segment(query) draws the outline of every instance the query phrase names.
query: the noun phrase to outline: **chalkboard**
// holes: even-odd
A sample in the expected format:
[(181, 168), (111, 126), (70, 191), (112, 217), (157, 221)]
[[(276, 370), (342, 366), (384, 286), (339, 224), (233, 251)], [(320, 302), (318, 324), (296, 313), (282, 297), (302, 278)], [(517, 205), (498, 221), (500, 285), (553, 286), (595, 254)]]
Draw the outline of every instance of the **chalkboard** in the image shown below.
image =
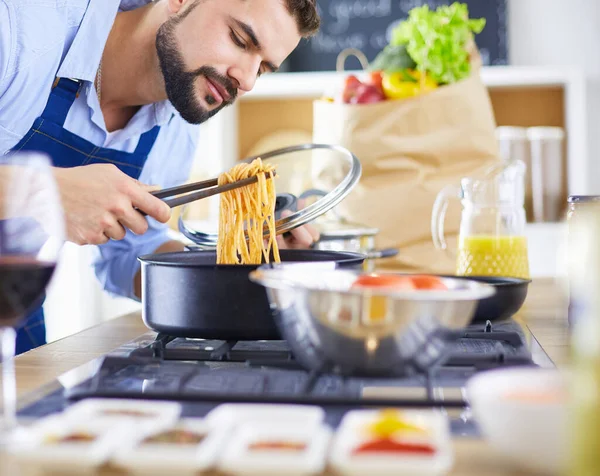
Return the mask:
[[(441, 5), (450, 5), (453, 0), (318, 0), (317, 4), (321, 17), (322, 24), (320, 32), (309, 40), (303, 40), (286, 62), (288, 71), (335, 71), (337, 55), (346, 48), (356, 48), (362, 51), (371, 62), (380, 50), (389, 42), (391, 31), (399, 21), (404, 20), (412, 8), (428, 4), (433, 10)], [(486, 18), (486, 27), (475, 39), (480, 51), (484, 65), (500, 65), (507, 64), (507, 0), (461, 0), (468, 5), (470, 18)], [(347, 59), (346, 69), (361, 69), (359, 61), (352, 57)]]

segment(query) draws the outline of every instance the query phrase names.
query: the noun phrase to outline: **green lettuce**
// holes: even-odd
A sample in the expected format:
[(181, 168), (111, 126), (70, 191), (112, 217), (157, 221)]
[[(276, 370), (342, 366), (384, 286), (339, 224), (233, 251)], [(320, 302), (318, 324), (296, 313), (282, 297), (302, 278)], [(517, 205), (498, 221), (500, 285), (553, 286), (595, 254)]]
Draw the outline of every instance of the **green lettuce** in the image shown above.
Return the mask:
[(404, 45), (408, 53), (417, 65), (417, 69), (428, 74), (432, 79), (441, 84), (447, 84), (456, 82), (469, 76), (470, 72), (469, 54), (467, 47), (474, 34), (480, 33), (485, 26), (486, 19), (469, 19), (468, 8), (466, 4), (456, 2), (448, 6), (442, 6), (433, 11), (426, 5), (412, 9), (409, 13), (409, 17), (395, 28), (392, 34), (391, 45), (396, 46)]

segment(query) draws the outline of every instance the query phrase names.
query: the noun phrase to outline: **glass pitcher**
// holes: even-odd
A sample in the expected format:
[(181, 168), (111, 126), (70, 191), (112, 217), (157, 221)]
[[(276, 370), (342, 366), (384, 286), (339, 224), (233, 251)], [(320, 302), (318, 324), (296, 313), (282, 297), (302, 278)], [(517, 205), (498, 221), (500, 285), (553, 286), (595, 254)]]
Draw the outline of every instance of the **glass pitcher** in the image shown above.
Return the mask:
[[(497, 276), (529, 279), (529, 265), (527, 243), (525, 232), (526, 222), (524, 204), (525, 176), (526, 165), (520, 160), (512, 160), (495, 165), (487, 170), (481, 178), (462, 178), (460, 187), (452, 186), (445, 187), (438, 195), (434, 204), (431, 223), (432, 237), (436, 248), (445, 250), (456, 257), (456, 274), (464, 276)], [(444, 223), (446, 211), (451, 198), (458, 198), (462, 204), (462, 211), (457, 254), (449, 250), (444, 236)]]

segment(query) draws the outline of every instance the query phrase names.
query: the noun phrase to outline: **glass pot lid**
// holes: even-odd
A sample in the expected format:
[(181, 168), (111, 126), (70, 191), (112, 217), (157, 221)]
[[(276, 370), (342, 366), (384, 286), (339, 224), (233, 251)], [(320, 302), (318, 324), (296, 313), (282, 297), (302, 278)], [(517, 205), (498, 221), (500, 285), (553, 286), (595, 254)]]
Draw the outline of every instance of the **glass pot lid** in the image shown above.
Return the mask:
[[(329, 212), (345, 198), (360, 180), (362, 169), (359, 159), (347, 149), (341, 146), (324, 144), (302, 144), (270, 151), (244, 159), (243, 162), (249, 163), (260, 157), (263, 162), (275, 165), (276, 175), (274, 179), (277, 196), (276, 209), (276, 233), (280, 235), (306, 224)], [(218, 221), (198, 226), (185, 218), (185, 209), (183, 209), (178, 224), (180, 232), (192, 242), (205, 248), (216, 247), (218, 235)], [(265, 229), (265, 235), (269, 231)]]

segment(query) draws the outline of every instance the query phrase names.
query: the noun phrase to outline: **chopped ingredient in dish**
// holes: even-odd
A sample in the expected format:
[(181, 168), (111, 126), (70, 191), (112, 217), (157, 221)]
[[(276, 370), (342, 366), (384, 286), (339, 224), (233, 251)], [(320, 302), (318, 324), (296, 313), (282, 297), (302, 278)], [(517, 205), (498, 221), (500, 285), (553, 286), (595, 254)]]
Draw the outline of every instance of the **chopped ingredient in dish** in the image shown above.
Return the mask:
[(390, 288), (394, 290), (447, 290), (448, 288), (441, 279), (435, 276), (425, 275), (413, 275), (409, 276), (389, 274), (366, 274), (358, 277), (351, 287), (373, 287)]
[(99, 412), (104, 416), (128, 416), (146, 418), (154, 417), (157, 415), (154, 413), (152, 413), (135, 410), (117, 409), (106, 409)]
[(409, 422), (402, 418), (402, 414), (395, 410), (392, 409), (380, 411), (380, 416), (375, 422), (368, 425), (368, 431), (382, 438), (388, 438), (400, 432), (409, 433), (414, 433), (427, 434), (428, 432), (426, 428)]
[(145, 439), (141, 444), (169, 444), (192, 445), (198, 444), (203, 441), (206, 435), (205, 434), (197, 433), (187, 430), (179, 429), (174, 429), (155, 434)]
[(352, 454), (371, 453), (398, 453), (411, 454), (432, 455), (436, 453), (436, 449), (430, 445), (398, 442), (388, 438), (383, 438), (381, 439), (367, 441), (354, 449)]
[(411, 290), (415, 289), (413, 282), (408, 277), (390, 274), (365, 274), (358, 277), (353, 283), (352, 287), (387, 287), (396, 289)]
[(307, 447), (306, 443), (302, 442), (286, 441), (257, 441), (249, 445), (249, 450), (272, 450), (295, 451), (304, 451)]
[(92, 442), (96, 440), (97, 436), (89, 433), (79, 432), (75, 432), (77, 433), (72, 433), (65, 436), (61, 436), (53, 435), (46, 437), (46, 443), (52, 444), (63, 443), (87, 443)]

